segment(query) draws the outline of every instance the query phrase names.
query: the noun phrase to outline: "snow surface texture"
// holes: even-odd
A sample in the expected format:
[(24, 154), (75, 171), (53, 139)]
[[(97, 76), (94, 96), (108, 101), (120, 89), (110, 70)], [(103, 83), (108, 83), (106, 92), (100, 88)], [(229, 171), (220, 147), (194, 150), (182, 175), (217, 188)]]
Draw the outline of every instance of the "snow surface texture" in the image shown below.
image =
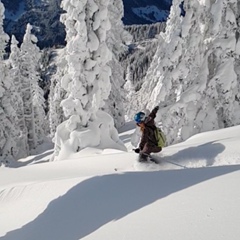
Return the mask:
[(93, 148), (88, 148), (70, 156), (66, 161), (49, 161), (53, 150), (49, 150), (38, 155), (19, 160), (19, 167), (14, 169), (0, 167), (0, 240), (24, 240), (28, 239), (41, 240), (112, 239), (116, 240), (129, 239), (146, 240), (173, 239), (198, 240), (203, 239), (214, 240), (218, 239), (227, 240), (238, 240), (240, 235), (239, 223), (240, 217), (240, 193), (239, 189), (240, 179), (240, 126), (199, 134), (181, 143), (164, 148), (163, 152), (154, 156), (160, 159), (160, 165), (145, 165), (136, 162), (136, 154), (132, 152), (131, 137), (135, 129), (134, 123), (130, 123), (122, 130), (120, 137), (129, 151), (125, 152), (109, 149), (102, 150)]

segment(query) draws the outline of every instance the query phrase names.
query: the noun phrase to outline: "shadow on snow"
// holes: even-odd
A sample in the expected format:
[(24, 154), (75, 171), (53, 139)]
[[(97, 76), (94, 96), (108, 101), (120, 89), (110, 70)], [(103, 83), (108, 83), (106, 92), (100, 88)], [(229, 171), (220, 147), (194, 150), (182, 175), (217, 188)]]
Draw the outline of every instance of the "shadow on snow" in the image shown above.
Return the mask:
[[(212, 166), (214, 163), (217, 155), (218, 155), (225, 150), (225, 146), (223, 144), (213, 141), (211, 141), (198, 146), (190, 147), (184, 149), (177, 152), (177, 153), (167, 156), (166, 154), (164, 157), (164, 150), (163, 148), (163, 152), (158, 155), (156, 155), (158, 158), (164, 162), (164, 160), (174, 162), (179, 164), (183, 163), (187, 163), (185, 162), (188, 161), (191, 163), (193, 163), (197, 161), (205, 161), (206, 166)], [(185, 167), (184, 164), (183, 167)]]
[(194, 169), (169, 171), (147, 172), (127, 172), (123, 174), (115, 174), (98, 176), (85, 180), (72, 188), (64, 195), (50, 202), (46, 209), (38, 217), (21, 228), (7, 233), (2, 239), (7, 240), (24, 240), (28, 239), (41, 240), (77, 240), (85, 237), (111, 221), (116, 221), (154, 202), (194, 185), (225, 174), (240, 170), (240, 166), (225, 166), (223, 167), (217, 167)]
[[(14, 168), (17, 168), (26, 166), (32, 164), (37, 164), (42, 163), (49, 162), (50, 157), (53, 152), (53, 150), (47, 152), (41, 153), (35, 156), (31, 159), (27, 161), (23, 162), (18, 161), (18, 162), (15, 163)], [(49, 156), (49, 159), (42, 160), (44, 159), (41, 158), (47, 157), (45, 156)]]

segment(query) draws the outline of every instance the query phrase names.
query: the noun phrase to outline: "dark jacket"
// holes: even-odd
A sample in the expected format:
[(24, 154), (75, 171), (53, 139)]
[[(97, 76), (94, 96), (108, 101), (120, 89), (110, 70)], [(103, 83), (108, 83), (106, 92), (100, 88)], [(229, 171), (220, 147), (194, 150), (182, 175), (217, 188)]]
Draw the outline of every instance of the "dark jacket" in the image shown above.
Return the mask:
[(150, 145), (158, 146), (157, 145), (157, 141), (155, 136), (154, 131), (156, 128), (154, 120), (156, 116), (156, 114), (158, 110), (158, 108), (154, 108), (147, 118), (146, 118), (144, 122), (144, 126), (141, 139), (139, 146), (139, 147), (141, 150), (143, 149), (145, 144), (148, 143)]

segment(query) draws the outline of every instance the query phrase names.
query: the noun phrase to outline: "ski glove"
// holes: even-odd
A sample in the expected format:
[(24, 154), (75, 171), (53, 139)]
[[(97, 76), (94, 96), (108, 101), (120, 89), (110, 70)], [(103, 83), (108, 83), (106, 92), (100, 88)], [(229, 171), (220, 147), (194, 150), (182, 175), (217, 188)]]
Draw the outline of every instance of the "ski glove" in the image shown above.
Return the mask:
[(140, 153), (140, 149), (139, 148), (135, 148), (137, 149), (134, 149), (135, 153)]
[(157, 112), (159, 110), (159, 106), (157, 106), (154, 108)]

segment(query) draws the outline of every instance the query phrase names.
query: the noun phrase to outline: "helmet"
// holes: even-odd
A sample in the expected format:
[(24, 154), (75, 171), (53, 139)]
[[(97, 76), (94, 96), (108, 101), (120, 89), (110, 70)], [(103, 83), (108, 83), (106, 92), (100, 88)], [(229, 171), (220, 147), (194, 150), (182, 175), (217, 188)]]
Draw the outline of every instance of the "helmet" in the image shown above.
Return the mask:
[(140, 123), (144, 121), (145, 119), (145, 113), (143, 112), (138, 112), (134, 117), (134, 119), (136, 123)]

